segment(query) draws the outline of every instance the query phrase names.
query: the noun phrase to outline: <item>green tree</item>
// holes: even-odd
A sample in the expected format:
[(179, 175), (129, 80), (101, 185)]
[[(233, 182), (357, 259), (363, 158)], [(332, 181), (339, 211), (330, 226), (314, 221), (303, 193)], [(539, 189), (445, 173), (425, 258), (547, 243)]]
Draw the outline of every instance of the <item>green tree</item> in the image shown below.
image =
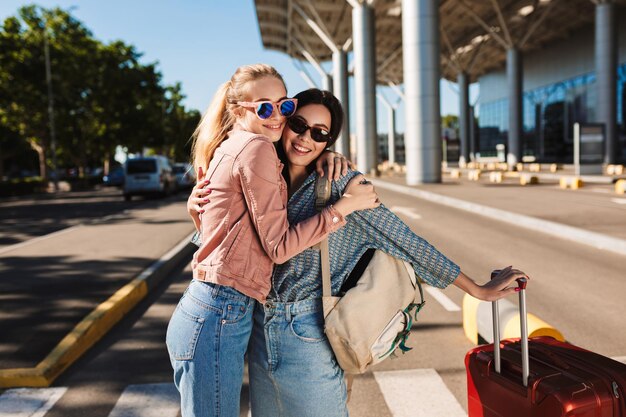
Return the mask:
[(441, 124), (443, 128), (451, 128), (458, 129), (459, 125), (459, 119), (457, 115), (449, 114), (442, 116), (441, 120)]
[(106, 166), (113, 156), (116, 146), (121, 145), (133, 152), (140, 152), (146, 147), (179, 159), (188, 157), (188, 139), (200, 118), (196, 110), (187, 110), (182, 103), (185, 97), (180, 84), (165, 87), (161, 85), (162, 78), (156, 63), (140, 64), (141, 54), (132, 46), (120, 41), (104, 44), (96, 39), (84, 25), (62, 9), (46, 9), (33, 5), (21, 8), (16, 16), (7, 18), (0, 28), (0, 138), (4, 159), (8, 154), (25, 153), (25, 143), (38, 153), (41, 176), (46, 177), (51, 144), (44, 49), (44, 36), (48, 40), (54, 98), (54, 113), (58, 166), (77, 167), (82, 176), (87, 166)]

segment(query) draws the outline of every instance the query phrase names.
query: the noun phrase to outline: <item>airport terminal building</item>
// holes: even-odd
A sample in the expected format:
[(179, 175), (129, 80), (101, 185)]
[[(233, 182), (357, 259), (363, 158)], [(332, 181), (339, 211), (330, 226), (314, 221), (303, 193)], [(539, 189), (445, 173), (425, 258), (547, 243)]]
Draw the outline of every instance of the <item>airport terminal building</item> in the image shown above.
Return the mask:
[[(355, 115), (355, 132), (350, 132), (348, 123), (337, 143), (338, 150), (346, 155), (355, 147), (357, 167), (364, 172), (375, 171), (382, 155), (378, 147), (376, 106), (388, 107), (389, 144), (397, 143), (395, 131), (403, 132), (407, 184), (441, 182), (442, 141), (439, 81), (443, 78), (457, 83), (459, 92), (459, 163), (463, 164), (479, 156), (495, 156), (497, 145), (505, 145), (504, 158), (512, 170), (521, 161), (572, 163), (574, 150), (574, 124), (591, 125), (596, 131), (593, 141), (597, 150), (594, 156), (605, 164), (626, 163), (626, 118), (624, 84), (626, 80), (626, 0), (255, 0), (261, 38), (265, 47), (283, 52), (298, 61), (308, 61), (320, 74), (322, 87), (333, 91), (346, 109), (353, 108)], [(396, 129), (392, 105), (376, 91), (378, 86), (389, 86), (402, 97), (405, 112), (404, 125)], [(477, 103), (469, 103), (470, 83), (480, 83), (480, 94)], [(354, 76), (354, 103), (349, 100), (347, 79)], [(331, 73), (327, 73), (319, 63), (333, 62)], [(390, 145), (387, 154), (393, 160), (395, 146)]]
[[(551, 42), (540, 49), (523, 55), (523, 101), (522, 108), (523, 130), (523, 155), (534, 157), (538, 161), (571, 163), (573, 152), (573, 123), (593, 123), (598, 121), (594, 23), (592, 22), (570, 33), (563, 33), (563, 38)], [(478, 101), (477, 120), (478, 151), (485, 155), (492, 154), (497, 143), (506, 143), (509, 123), (509, 103), (506, 68), (482, 74), (479, 78), (480, 92)], [(626, 60), (626, 10), (617, 9), (616, 22), (617, 55), (615, 96), (616, 102), (618, 161), (626, 162)]]

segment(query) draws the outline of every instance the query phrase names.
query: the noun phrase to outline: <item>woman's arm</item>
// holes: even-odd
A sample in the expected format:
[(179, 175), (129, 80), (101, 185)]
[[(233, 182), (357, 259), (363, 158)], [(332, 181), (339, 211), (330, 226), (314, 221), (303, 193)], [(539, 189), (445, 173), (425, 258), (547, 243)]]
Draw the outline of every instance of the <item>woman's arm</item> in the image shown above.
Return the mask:
[(486, 301), (494, 301), (512, 294), (518, 291), (517, 286), (511, 287), (509, 286), (520, 278), (524, 278), (529, 279), (529, 277), (521, 271), (513, 268), (510, 266), (503, 269), (490, 281), (480, 286), (473, 280), (461, 271), (453, 284), (475, 298)]
[[(478, 285), (475, 281), (461, 271), (460, 267), (424, 239), (417, 235), (399, 218), (383, 205), (373, 210), (360, 211), (354, 214), (352, 218), (360, 230), (355, 234), (364, 240), (363, 245), (379, 249), (412, 264), (418, 276), (430, 285), (440, 288), (453, 284), (473, 296), (482, 300), (491, 301), (515, 292), (515, 287), (508, 287), (514, 280), (527, 276), (521, 271), (509, 267), (504, 269), (492, 280), (482, 285)], [(338, 185), (345, 181), (342, 177)]]
[(273, 145), (265, 140), (258, 139), (250, 141), (236, 159), (233, 172), (234, 179), (240, 181), (245, 199), (255, 228), (266, 253), (275, 263), (282, 263), (325, 238), (329, 233), (336, 230), (345, 224), (345, 217), (355, 211), (378, 207), (377, 196), (370, 184), (359, 184), (360, 179), (355, 180), (346, 191), (345, 195), (333, 206), (326, 207), (321, 213), (292, 226), (288, 224), (286, 205), (287, 200), (285, 187), (278, 166), (279, 162)]

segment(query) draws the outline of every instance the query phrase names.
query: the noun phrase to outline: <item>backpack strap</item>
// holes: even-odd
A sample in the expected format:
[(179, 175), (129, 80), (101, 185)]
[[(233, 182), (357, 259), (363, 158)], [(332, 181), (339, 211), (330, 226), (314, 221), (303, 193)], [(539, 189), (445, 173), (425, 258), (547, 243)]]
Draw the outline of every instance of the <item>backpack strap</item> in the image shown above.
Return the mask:
[[(329, 254), (328, 237), (321, 241), (320, 244), (321, 264), (323, 297), (331, 297), (330, 261)], [(331, 192), (331, 183), (328, 177), (327, 171), (325, 171), (325, 177), (316, 177), (315, 188), (315, 206), (317, 211), (320, 212), (325, 208), (330, 198)]]
[[(330, 264), (328, 238), (325, 238), (319, 245), (321, 260), (323, 298), (325, 299), (332, 296), (330, 273)], [(316, 209), (319, 213), (325, 208), (330, 198), (331, 192), (331, 183), (328, 179), (328, 174), (326, 170), (324, 178), (317, 177), (315, 185), (315, 203)], [(346, 401), (349, 402), (351, 395), (354, 378), (354, 375), (344, 373), (347, 395)], [(326, 316), (326, 311), (324, 313)]]

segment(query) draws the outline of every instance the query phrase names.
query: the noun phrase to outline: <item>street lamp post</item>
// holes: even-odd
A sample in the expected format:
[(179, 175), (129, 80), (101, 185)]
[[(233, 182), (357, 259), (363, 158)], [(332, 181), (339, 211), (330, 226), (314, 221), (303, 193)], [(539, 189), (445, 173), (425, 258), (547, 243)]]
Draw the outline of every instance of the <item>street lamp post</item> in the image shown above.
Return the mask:
[(58, 193), (59, 189), (57, 171), (56, 140), (56, 135), (54, 119), (54, 99), (52, 86), (51, 65), (50, 61), (49, 44), (47, 30), (47, 23), (43, 31), (46, 74), (47, 89), (48, 95), (48, 111), (50, 132), (52, 159), (52, 177), (54, 185), (54, 191)]

